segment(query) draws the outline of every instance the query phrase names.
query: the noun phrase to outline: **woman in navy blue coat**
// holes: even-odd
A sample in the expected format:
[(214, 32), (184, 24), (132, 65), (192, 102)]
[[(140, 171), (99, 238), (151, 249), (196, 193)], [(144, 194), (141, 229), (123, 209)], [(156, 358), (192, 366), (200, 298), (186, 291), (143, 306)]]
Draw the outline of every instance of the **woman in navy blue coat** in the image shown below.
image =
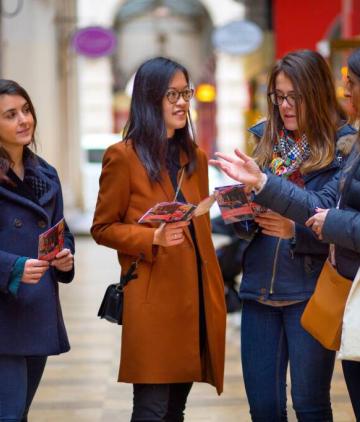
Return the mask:
[(60, 183), (56, 170), (33, 152), (29, 147), (35, 147), (34, 133), (37, 121), (35, 111), (30, 98), (26, 91), (14, 81), (0, 79), (0, 340), (0, 422), (27, 421), (27, 413), (41, 378), (45, 365), (47, 356), (59, 354), (68, 351), (70, 347), (64, 325), (59, 299), (58, 282), (70, 283), (74, 275), (73, 257), (74, 249), (74, 240), (65, 223), (65, 246), (51, 262), (38, 259), (38, 236), (63, 219), (63, 203)]
[[(340, 274), (349, 279), (353, 279), (360, 264), (360, 138), (358, 134), (350, 154), (341, 171), (318, 192), (310, 192), (302, 189), (270, 174), (262, 173), (256, 163), (250, 158), (236, 149), (237, 158), (222, 154), (216, 154), (226, 161), (215, 161), (210, 162), (221, 168), (232, 178), (254, 188), (257, 193), (255, 201), (299, 223), (312, 228), (314, 233), (314, 237), (336, 246), (331, 249), (331, 260)], [(360, 49), (353, 52), (348, 61), (348, 73), (345, 94), (349, 99), (357, 118), (360, 118)], [(357, 421), (360, 421), (360, 362), (344, 361), (342, 363), (346, 382)]]

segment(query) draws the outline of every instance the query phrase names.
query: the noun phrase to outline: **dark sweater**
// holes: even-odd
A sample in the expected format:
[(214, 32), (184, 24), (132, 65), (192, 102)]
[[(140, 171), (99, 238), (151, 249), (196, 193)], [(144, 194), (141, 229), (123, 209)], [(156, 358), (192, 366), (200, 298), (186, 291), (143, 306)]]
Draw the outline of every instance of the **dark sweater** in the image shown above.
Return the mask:
[[(200, 347), (201, 353), (203, 352), (205, 344), (206, 334), (206, 327), (205, 314), (204, 303), (203, 286), (201, 272), (201, 259), (197, 243), (194, 226), (190, 220), (189, 229), (194, 246), (195, 251), (196, 255), (198, 274), (199, 300), (199, 313)], [(178, 187), (178, 174), (181, 167), (179, 157), (180, 156), (179, 149), (174, 145), (168, 149), (167, 164), (168, 171), (175, 193)], [(187, 202), (180, 188), (178, 195), (176, 199), (177, 201), (186, 203)], [(176, 141), (170, 140), (167, 142), (174, 142)]]

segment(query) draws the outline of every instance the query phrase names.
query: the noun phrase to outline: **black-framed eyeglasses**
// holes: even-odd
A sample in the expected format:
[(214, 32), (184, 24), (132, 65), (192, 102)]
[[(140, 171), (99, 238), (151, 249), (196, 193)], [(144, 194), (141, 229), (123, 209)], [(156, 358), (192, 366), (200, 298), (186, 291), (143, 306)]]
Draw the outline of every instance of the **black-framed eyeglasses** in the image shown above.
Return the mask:
[(189, 102), (192, 98), (194, 94), (194, 89), (190, 88), (186, 88), (185, 90), (179, 91), (175, 89), (170, 89), (166, 92), (166, 96), (168, 100), (171, 104), (175, 104), (179, 99), (181, 95), (184, 100), (184, 101)]
[(273, 104), (277, 106), (279, 106), (283, 104), (283, 103), (285, 99), (290, 106), (295, 106), (297, 102), (298, 103), (301, 102), (302, 98), (300, 94), (292, 93), (291, 93), (287, 95), (282, 95), (276, 92), (271, 92), (267, 94)]

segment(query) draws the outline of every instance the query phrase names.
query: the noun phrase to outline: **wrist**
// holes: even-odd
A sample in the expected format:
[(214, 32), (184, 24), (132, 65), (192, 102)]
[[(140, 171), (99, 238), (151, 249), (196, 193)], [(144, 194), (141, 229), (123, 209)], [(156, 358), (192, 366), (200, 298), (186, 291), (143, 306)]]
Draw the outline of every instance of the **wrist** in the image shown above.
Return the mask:
[(8, 287), (9, 291), (15, 296), (17, 295), (17, 292), (19, 288), (20, 284), (23, 280), (25, 264), (28, 258), (26, 257), (19, 257), (16, 261), (12, 270)]
[(254, 188), (255, 193), (258, 194), (261, 192), (265, 185), (267, 181), (267, 176), (265, 173), (261, 172), (255, 185)]
[(295, 227), (295, 222), (290, 220), (291, 226), (290, 224), (289, 237), (292, 240), (290, 241), (295, 243), (296, 234)]

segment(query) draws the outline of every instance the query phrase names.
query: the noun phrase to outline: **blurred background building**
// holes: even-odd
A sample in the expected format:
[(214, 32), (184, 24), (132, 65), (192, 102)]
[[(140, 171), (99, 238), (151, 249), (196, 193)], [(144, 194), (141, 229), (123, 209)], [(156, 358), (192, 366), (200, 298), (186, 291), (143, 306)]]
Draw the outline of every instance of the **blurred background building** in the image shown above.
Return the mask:
[(63, 183), (65, 202), (68, 210), (78, 210), (86, 231), (87, 223), (83, 213), (91, 214), (95, 204), (102, 153), (108, 145), (120, 139), (122, 129), (127, 118), (134, 72), (143, 61), (157, 55), (168, 56), (182, 63), (189, 69), (196, 92), (192, 105), (198, 142), (210, 155), (214, 149), (230, 151), (236, 146), (247, 149), (246, 127), (264, 115), (266, 107), (266, 76), (269, 68), (275, 60), (290, 51), (301, 48), (316, 49), (329, 59), (339, 86), (338, 93), (342, 97), (341, 80), (345, 74), (344, 64), (349, 51), (360, 44), (360, 0), (185, 0), (0, 0), (0, 77), (15, 79), (26, 87), (33, 99), (38, 113), (40, 153), (58, 169)]

